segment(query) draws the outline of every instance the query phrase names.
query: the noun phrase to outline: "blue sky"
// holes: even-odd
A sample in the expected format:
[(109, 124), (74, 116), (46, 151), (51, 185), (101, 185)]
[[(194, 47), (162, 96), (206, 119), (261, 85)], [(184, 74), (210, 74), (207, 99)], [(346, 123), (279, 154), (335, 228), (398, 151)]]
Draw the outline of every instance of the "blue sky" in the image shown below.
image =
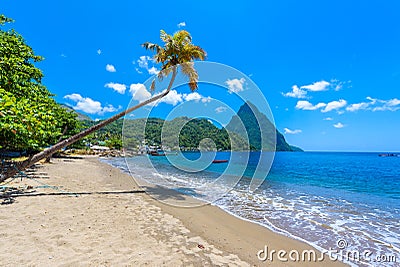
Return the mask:
[[(138, 1), (22, 1), (2, 0), (2, 13), (16, 20), (12, 27), (21, 33), (36, 53), (45, 57), (44, 61), (38, 64), (45, 74), (44, 83), (55, 95), (58, 102), (67, 103), (95, 118), (106, 118), (127, 106), (135, 93), (138, 102), (149, 93), (140, 86), (160, 68), (151, 61), (151, 54), (139, 45), (146, 41), (159, 42), (159, 30), (164, 28), (169, 34), (183, 28), (192, 34), (194, 43), (204, 48), (208, 54), (207, 60), (229, 65), (247, 75), (243, 77), (230, 77), (225, 86), (237, 91), (246, 90), (251, 79), (261, 89), (271, 108), (277, 127), (285, 136), (288, 142), (308, 150), (351, 151), (400, 151), (399, 133), (400, 129), (400, 22), (398, 18), (400, 1), (202, 1), (201, 5), (186, 1), (152, 2)], [(187, 87), (179, 87), (169, 100), (155, 107), (155, 114), (165, 117), (171, 109), (185, 102), (194, 102), (204, 106), (204, 110), (217, 110), (208, 102), (208, 97), (221, 99), (233, 110), (239, 109), (240, 101), (235, 100), (234, 94), (224, 93), (200, 85), (198, 94), (192, 94)], [(223, 108), (217, 111), (223, 113)]]

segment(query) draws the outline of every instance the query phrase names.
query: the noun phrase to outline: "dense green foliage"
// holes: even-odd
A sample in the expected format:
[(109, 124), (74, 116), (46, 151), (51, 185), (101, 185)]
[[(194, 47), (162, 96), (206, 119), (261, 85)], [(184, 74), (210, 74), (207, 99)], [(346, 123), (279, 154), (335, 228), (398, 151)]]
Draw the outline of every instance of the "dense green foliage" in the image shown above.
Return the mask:
[[(109, 145), (123, 135), (124, 147), (135, 150), (142, 144), (159, 147), (166, 147), (176, 151), (179, 148), (183, 150), (198, 150), (200, 146), (204, 150), (249, 150), (261, 150), (263, 144), (264, 150), (271, 151), (303, 151), (295, 146), (290, 146), (286, 141), (284, 137), (275, 127), (264, 114), (259, 111), (252, 103), (247, 102), (240, 107), (237, 115), (233, 116), (229, 124), (225, 128), (219, 129), (207, 119), (193, 119), (186, 117), (179, 117), (167, 122), (158, 118), (139, 119), (131, 120), (118, 120), (89, 136), (85, 141), (92, 144)], [(88, 127), (96, 123), (87, 121), (84, 123)], [(263, 130), (263, 140), (264, 144), (261, 143), (261, 135), (260, 126)], [(239, 128), (239, 118), (243, 123), (244, 129)], [(247, 137), (250, 144), (245, 141)]]
[[(233, 116), (226, 128), (229, 132), (235, 132), (244, 137), (247, 137), (253, 150), (280, 151), (295, 151), (286, 141), (284, 137), (275, 127), (267, 117), (267, 116), (259, 111), (255, 105), (248, 101), (241, 106), (236, 116)], [(240, 120), (243, 124), (244, 128), (240, 127)]]
[[(191, 119), (187, 117), (180, 117), (170, 121), (165, 121), (158, 119), (151, 119), (147, 121), (145, 131), (145, 137), (148, 144), (162, 145), (171, 149), (198, 150), (201, 144), (201, 148), (207, 150), (227, 150), (231, 149), (230, 140), (228, 134), (224, 128), (220, 129), (218, 128), (206, 119)], [(244, 141), (241, 147), (244, 150)], [(161, 130), (163, 135), (161, 141)], [(210, 140), (204, 140), (208, 138)]]
[[(231, 150), (231, 144), (229, 136), (227, 132), (224, 128), (220, 129), (206, 119), (192, 119), (185, 117), (180, 117), (170, 121), (165, 121), (161, 119), (155, 118), (128, 120), (117, 120), (85, 138), (85, 143), (104, 145), (117, 148), (121, 140), (121, 134), (123, 137), (124, 147), (135, 150), (144, 143), (148, 145), (159, 147), (163, 146), (175, 150), (179, 148), (186, 150), (198, 150), (201, 141), (203, 140), (201, 148), (207, 150)], [(245, 141), (237, 133), (230, 137), (234, 143), (236, 148), (243, 150), (247, 149)], [(92, 121), (84, 121), (85, 126), (88, 127), (96, 123)], [(163, 135), (163, 141), (161, 141), (161, 131)], [(208, 137), (212, 142), (206, 140)], [(124, 130), (123, 135), (122, 133), (122, 127)]]
[[(117, 120), (107, 125), (95, 132), (85, 137), (82, 142), (74, 147), (83, 147), (84, 144), (97, 145), (107, 146), (111, 148), (122, 149), (122, 134), (123, 120)], [(82, 120), (82, 128), (88, 128), (92, 126), (97, 124), (98, 122), (86, 119), (85, 117), (78, 113), (78, 117), (85, 118), (85, 120)]]
[[(40, 69), (36, 68), (34, 63), (42, 60), (42, 57), (35, 55), (31, 47), (27, 45), (21, 35), (12, 30), (5, 31), (2, 27), (0, 30), (0, 150), (27, 151), (35, 151), (54, 143), (58, 140), (63, 133), (67, 136), (74, 133), (77, 129), (78, 123), (75, 118), (75, 114), (67, 111), (56, 103), (52, 97), (52, 95), (41, 82), (43, 75)], [(0, 15), (0, 26), (12, 21), (3, 15)]]

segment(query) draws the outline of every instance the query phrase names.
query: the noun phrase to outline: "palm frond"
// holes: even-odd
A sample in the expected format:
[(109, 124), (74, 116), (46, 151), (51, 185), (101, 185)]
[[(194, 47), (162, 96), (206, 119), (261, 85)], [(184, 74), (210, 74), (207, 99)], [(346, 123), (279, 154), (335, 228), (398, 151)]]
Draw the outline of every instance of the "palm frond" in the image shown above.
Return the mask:
[(165, 76), (166, 77), (172, 72), (173, 68), (171, 67), (162, 69), (161, 70), (158, 74), (158, 77), (161, 82)]
[(192, 62), (187, 62), (179, 65), (183, 74), (187, 76), (189, 79), (189, 86), (192, 91), (196, 90), (198, 88), (197, 84), (198, 80), (198, 74), (194, 67), (194, 63)]
[(157, 54), (162, 48), (158, 45), (153, 43), (147, 42), (146, 42), (142, 44), (142, 48), (143, 47), (147, 50), (155, 51)]
[(152, 91), (152, 93), (155, 89), (155, 79), (153, 79), (153, 80), (150, 87), (150, 91)]
[(160, 38), (163, 42), (167, 43), (168, 42), (172, 39), (172, 36), (168, 34), (163, 30), (160, 30)]

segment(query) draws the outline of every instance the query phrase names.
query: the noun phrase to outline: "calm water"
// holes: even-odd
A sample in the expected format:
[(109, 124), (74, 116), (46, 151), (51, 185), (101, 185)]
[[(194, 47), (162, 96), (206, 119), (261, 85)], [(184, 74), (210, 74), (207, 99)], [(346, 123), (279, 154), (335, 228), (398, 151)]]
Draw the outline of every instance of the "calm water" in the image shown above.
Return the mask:
[[(332, 153), (312, 152), (298, 153), (282, 152), (276, 153), (271, 170), (263, 184), (254, 192), (249, 192), (248, 185), (258, 159), (259, 152), (252, 152), (244, 176), (234, 189), (214, 203), (233, 214), (258, 223), (283, 234), (304, 240), (320, 249), (338, 249), (337, 244), (338, 240), (345, 240), (347, 244), (346, 250), (372, 251), (374, 255), (396, 256), (398, 263), (385, 263), (385, 266), (399, 266), (400, 260), (400, 157), (379, 157), (377, 153)], [(158, 184), (165, 180), (167, 186), (173, 184), (174, 188), (183, 192), (189, 188), (191, 193), (203, 184), (217, 178), (225, 169), (228, 164), (211, 164), (205, 171), (190, 173), (179, 170), (170, 164), (165, 157), (152, 157), (151, 161), (155, 169), (149, 169), (146, 155), (126, 159), (134, 177), (141, 177)], [(106, 162), (126, 170), (125, 159), (111, 159)], [(221, 159), (229, 158), (230, 152), (219, 152), (215, 158)], [(199, 153), (185, 153), (186, 158), (193, 160), (199, 158)], [(376, 262), (369, 262), (373, 266), (378, 266)], [(359, 262), (355, 265), (364, 265)]]

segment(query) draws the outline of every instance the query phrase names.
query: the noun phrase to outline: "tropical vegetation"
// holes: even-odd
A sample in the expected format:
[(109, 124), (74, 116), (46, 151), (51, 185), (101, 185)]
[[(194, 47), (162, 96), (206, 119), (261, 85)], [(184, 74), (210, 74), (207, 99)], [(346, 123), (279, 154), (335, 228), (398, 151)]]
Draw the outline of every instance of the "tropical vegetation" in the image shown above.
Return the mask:
[[(44, 59), (34, 54), (33, 50), (18, 33), (13, 30), (3, 30), (1, 27), (0, 32), (0, 153), (3, 151), (18, 151), (30, 154), (39, 151), (45, 147), (55, 143), (61, 137), (66, 138), (76, 133), (80, 123), (76, 120), (76, 114), (65, 109), (56, 103), (53, 96), (41, 82), (44, 74), (33, 64)], [(0, 25), (4, 26), (5, 23), (12, 22), (12, 20), (0, 14)]]
[[(1, 116), (5, 122), (1, 126), (4, 130), (2, 139), (7, 140), (13, 134), (23, 134), (23, 128), (12, 128), (12, 123), (22, 122), (28, 125), (26, 133), (16, 142), (21, 142), (21, 148), (32, 147), (38, 150), (44, 148), (46, 144), (55, 140), (60, 134), (54, 134), (56, 128), (62, 129), (64, 127), (55, 119), (60, 118), (53, 114), (45, 114), (45, 109), (55, 103), (48, 99), (52, 96), (41, 83), (42, 73), (32, 64), (43, 58), (34, 55), (32, 50), (14, 30), (6, 31), (2, 30), (0, 60), (2, 82), (1, 95), (2, 103)], [(25, 169), (42, 159), (47, 158), (59, 150), (76, 142), (133, 111), (166, 96), (170, 91), (177, 75), (178, 67), (189, 79), (189, 88), (196, 91), (198, 75), (193, 65), (192, 60), (204, 60), (206, 56), (205, 50), (193, 44), (191, 36), (187, 31), (182, 30), (170, 35), (161, 29), (160, 38), (164, 43), (163, 47), (157, 44), (146, 42), (142, 46), (156, 53), (154, 57), (155, 62), (163, 64), (157, 78), (162, 79), (171, 75), (170, 81), (166, 90), (134, 106), (68, 138), (64, 139), (52, 146), (30, 157), (26, 160), (17, 164), (16, 168), (10, 168), (0, 175), (0, 182), (16, 174), (19, 169)], [(29, 113), (29, 123), (24, 121), (24, 112), (18, 112), (18, 107), (29, 103), (36, 105), (40, 113)], [(0, 19), (1, 25), (13, 21), (2, 15)], [(17, 97), (13, 98), (17, 94), (20, 98), (31, 97), (24, 102), (19, 102)], [(34, 140), (30, 142), (25, 141), (25, 136)], [(155, 79), (150, 89), (155, 90)], [(14, 105), (13, 109), (9, 108)]]

